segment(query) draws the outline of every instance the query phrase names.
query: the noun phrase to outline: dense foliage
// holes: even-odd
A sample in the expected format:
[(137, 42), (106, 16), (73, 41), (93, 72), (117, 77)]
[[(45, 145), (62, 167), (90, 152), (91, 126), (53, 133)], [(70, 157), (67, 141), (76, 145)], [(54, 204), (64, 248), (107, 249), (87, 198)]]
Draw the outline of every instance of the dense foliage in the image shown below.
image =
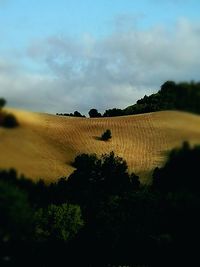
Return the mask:
[(126, 162), (121, 158), (115, 156), (113, 152), (102, 156), (83, 154), (76, 157), (73, 164), (76, 169), (68, 178), (61, 178), (58, 182), (47, 185), (40, 181), (35, 183), (23, 177), (18, 177), (14, 170), (0, 172), (0, 242), (1, 248), (0, 255), (1, 265), (12, 266), (27, 261), (30, 266), (30, 261), (37, 266), (50, 266), (54, 261), (58, 265), (64, 262), (75, 267), (81, 259), (81, 266), (123, 266), (182, 266), (188, 257), (190, 267), (194, 260), (198, 260), (196, 243), (198, 243), (200, 236), (199, 223), (200, 202), (199, 169), (200, 150), (199, 146), (191, 147), (185, 142), (180, 149), (175, 149), (169, 153), (168, 159), (164, 167), (154, 170), (152, 185), (146, 186), (140, 185), (139, 177), (134, 174), (129, 174)]
[(134, 174), (129, 175), (128, 171), (128, 167), (126, 161), (119, 157), (116, 157), (112, 151), (110, 154), (104, 154), (99, 158), (94, 154), (90, 155), (84, 154), (77, 156), (73, 164), (76, 169), (69, 177), (67, 181), (68, 185), (68, 196), (74, 201), (80, 204), (84, 204), (86, 203), (90, 204), (90, 200), (93, 199), (93, 202), (102, 198), (106, 197), (110, 195), (120, 195), (126, 192), (133, 191), (139, 187), (139, 178)]
[(81, 211), (79, 206), (77, 206), (65, 203), (61, 205), (56, 205), (52, 204), (46, 207), (47, 208), (42, 208), (38, 209), (35, 213), (35, 223), (36, 227), (35, 232), (36, 238), (37, 240), (48, 241), (48, 240), (55, 241), (68, 241), (72, 239), (76, 235), (83, 225), (83, 221), (81, 217)]
[(192, 148), (186, 141), (183, 145), (180, 149), (173, 149), (169, 154), (169, 159), (164, 166), (165, 167), (155, 169), (153, 175), (153, 188), (163, 192), (178, 192), (178, 191), (182, 192), (189, 191), (193, 193), (200, 193), (200, 179), (197, 177), (200, 177), (199, 173), (200, 159), (200, 146), (196, 146)]
[(27, 240), (29, 236), (30, 229), (32, 225), (32, 211), (27, 199), (27, 194), (17, 187), (16, 187), (5, 181), (0, 180), (0, 221), (0, 243), (5, 242), (20, 240)]
[(156, 93), (149, 96), (145, 95), (142, 99), (138, 100), (136, 104), (125, 109), (124, 110), (124, 114), (127, 115), (143, 113), (150, 112), (165, 110), (176, 110), (187, 111), (196, 113), (200, 114), (200, 83), (190, 82), (189, 84), (188, 82), (176, 83), (172, 81), (167, 81), (162, 85), (160, 90)]
[(175, 110), (186, 111), (195, 113), (200, 114), (200, 82), (197, 83), (193, 82), (186, 82), (176, 83), (172, 81), (167, 81), (162, 85), (160, 90), (156, 93), (149, 96), (145, 95), (142, 99), (138, 100), (136, 104), (130, 106), (124, 109), (120, 109), (116, 108), (106, 110), (103, 115), (103, 117), (111, 117), (128, 115), (144, 113), (159, 111), (166, 110)]
[(122, 109), (114, 108), (113, 109), (109, 109), (104, 112), (103, 117), (112, 117), (121, 116), (125, 115), (124, 111)]

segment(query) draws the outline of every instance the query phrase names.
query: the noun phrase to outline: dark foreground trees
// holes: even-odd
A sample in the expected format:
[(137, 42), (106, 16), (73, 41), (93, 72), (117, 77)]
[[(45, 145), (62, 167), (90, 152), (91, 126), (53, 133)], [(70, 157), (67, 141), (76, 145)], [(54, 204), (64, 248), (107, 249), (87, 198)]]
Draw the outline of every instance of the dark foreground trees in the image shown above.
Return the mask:
[[(126, 162), (121, 158), (115, 156), (113, 152), (100, 156), (84, 154), (77, 156), (73, 164), (76, 169), (68, 178), (62, 178), (58, 182), (47, 185), (41, 182), (34, 183), (24, 178), (17, 178), (15, 171), (0, 172), (0, 213), (2, 217), (0, 221), (1, 249), (0, 253), (2, 262), (8, 254), (10, 258), (10, 262), (15, 266), (27, 257), (28, 263), (32, 262), (38, 266), (48, 266), (52, 264), (77, 266), (80, 259), (82, 266), (117, 266), (122, 265), (131, 266), (190, 266), (195, 260), (199, 263), (197, 245), (200, 239), (199, 220), (200, 204), (199, 171), (199, 147), (190, 147), (186, 142), (181, 149), (172, 150), (167, 161), (163, 168), (157, 169), (154, 173), (152, 185), (146, 186), (141, 186), (137, 175), (128, 173)], [(17, 245), (10, 241), (7, 236), (12, 236), (18, 239)], [(18, 233), (18, 228), (21, 237), (30, 241), (21, 243)]]
[(36, 226), (35, 231), (36, 239), (40, 241), (68, 241), (75, 237), (78, 232), (83, 226), (83, 221), (81, 217), (81, 211), (79, 206), (65, 203), (61, 205), (56, 205), (52, 204), (45, 208), (41, 208), (36, 211), (34, 216)]
[(29, 203), (28, 204), (27, 194), (17, 187), (5, 181), (0, 180), (0, 245), (4, 242), (21, 241), (26, 240), (30, 237), (31, 229), (33, 226), (32, 210)]
[(168, 160), (165, 165), (161, 168), (155, 168), (153, 175), (153, 188), (162, 192), (183, 192), (200, 193), (200, 174), (199, 176), (200, 170), (200, 145), (192, 147), (186, 142), (184, 142), (181, 148), (174, 149), (169, 153)]
[(120, 195), (126, 192), (133, 191), (138, 189), (140, 184), (139, 181), (139, 177), (134, 174), (128, 174), (128, 167), (126, 161), (119, 157), (115, 155), (113, 151), (109, 154), (105, 154), (98, 158), (96, 154), (87, 155), (89, 154), (83, 154), (76, 157), (73, 165), (76, 169), (69, 177), (67, 181), (68, 187), (68, 195), (71, 196), (72, 200), (80, 204), (89, 203), (92, 198), (93, 201), (101, 199), (110, 195)]
[[(8, 171), (0, 171), (0, 257), (0, 266), (36, 266), (34, 265), (42, 266), (46, 265), (50, 266), (57, 257), (63, 248), (67, 249), (69, 243), (78, 233), (83, 226), (82, 214), (79, 206), (67, 203), (59, 205), (51, 204), (51, 192), (50, 187), (41, 182), (34, 183), (24, 177), (18, 178), (14, 170)], [(57, 261), (58, 262), (63, 260), (58, 258)]]

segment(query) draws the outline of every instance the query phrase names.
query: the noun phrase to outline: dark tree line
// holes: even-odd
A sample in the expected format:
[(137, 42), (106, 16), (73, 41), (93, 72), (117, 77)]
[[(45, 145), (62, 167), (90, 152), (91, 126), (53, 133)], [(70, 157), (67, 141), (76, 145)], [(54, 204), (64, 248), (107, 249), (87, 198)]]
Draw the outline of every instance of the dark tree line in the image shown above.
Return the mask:
[(142, 99), (138, 100), (136, 104), (127, 108), (124, 110), (125, 114), (133, 114), (151, 112), (163, 110), (179, 110), (191, 112), (199, 114), (200, 112), (200, 83), (190, 82), (191, 83), (186, 82), (176, 83), (172, 81), (167, 81), (162, 85), (160, 90), (155, 94), (148, 96), (145, 95)]
[(104, 111), (103, 117), (109, 117), (129, 115), (144, 113), (159, 111), (166, 110), (175, 110), (186, 111), (195, 113), (200, 114), (200, 83), (190, 82), (186, 82), (176, 83), (172, 81), (167, 81), (162, 85), (160, 90), (156, 93), (149, 96), (145, 96), (141, 99), (137, 101), (137, 103), (124, 109), (117, 109), (115, 108)]
[(41, 181), (35, 183), (23, 177), (18, 177), (14, 170), (0, 172), (0, 242), (1, 248), (0, 253), (2, 265), (8, 266), (27, 261), (39, 266), (49, 266), (54, 262), (59, 265), (64, 262), (65, 265), (77, 266), (77, 261), (81, 260), (82, 266), (117, 266), (121, 265), (132, 266), (184, 266), (189, 259), (189, 267), (194, 260), (198, 260), (198, 244), (200, 237), (199, 223), (200, 199), (199, 175), (200, 157), (200, 146), (191, 147), (185, 142), (181, 148), (172, 150), (165, 165), (161, 168), (156, 168), (153, 174), (151, 185), (145, 186), (140, 184), (138, 175), (128, 173), (127, 163), (121, 158), (115, 156), (113, 152), (102, 156), (83, 154), (76, 157), (73, 164), (76, 169), (68, 178), (64, 177), (55, 182), (48, 185)]
[(60, 116), (64, 116), (77, 117), (81, 117), (85, 118), (85, 115), (82, 115), (80, 112), (76, 111), (73, 113), (56, 113), (56, 115)]
[(200, 82), (184, 82), (176, 83), (172, 81), (168, 81), (163, 84), (158, 92), (149, 96), (146, 95), (142, 98), (137, 101), (136, 104), (130, 106), (124, 109), (115, 108), (106, 110), (103, 114), (99, 113), (97, 109), (93, 108), (88, 112), (90, 118), (109, 117), (121, 116), (137, 114), (166, 110), (175, 110), (186, 111), (194, 113), (200, 114)]

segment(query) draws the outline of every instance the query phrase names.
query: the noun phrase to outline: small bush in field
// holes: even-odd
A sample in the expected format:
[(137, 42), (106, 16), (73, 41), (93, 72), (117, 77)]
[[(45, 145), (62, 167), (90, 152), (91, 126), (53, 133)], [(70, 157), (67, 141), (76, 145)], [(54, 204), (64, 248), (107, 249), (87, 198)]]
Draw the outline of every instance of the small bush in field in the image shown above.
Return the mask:
[(111, 136), (111, 131), (108, 129), (102, 134), (101, 139), (101, 140), (105, 141), (109, 141), (107, 140), (111, 139), (112, 135)]
[(5, 114), (3, 117), (2, 126), (6, 128), (13, 128), (18, 126), (18, 122), (14, 115), (10, 114)]

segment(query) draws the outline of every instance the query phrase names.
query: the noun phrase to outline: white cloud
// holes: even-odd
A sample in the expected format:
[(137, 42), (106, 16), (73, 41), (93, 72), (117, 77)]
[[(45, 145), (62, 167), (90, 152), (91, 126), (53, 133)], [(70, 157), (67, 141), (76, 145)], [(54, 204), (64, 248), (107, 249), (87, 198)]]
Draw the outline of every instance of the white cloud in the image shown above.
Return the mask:
[[(199, 80), (200, 56), (200, 51), (199, 47), (200, 39), (200, 25), (193, 24), (184, 19), (180, 19), (173, 28), (167, 29), (161, 26), (156, 26), (147, 30), (139, 30), (135, 27), (122, 28), (123, 23), (120, 22), (120, 28), (116, 29), (109, 35), (100, 39), (96, 39), (88, 34), (84, 35), (81, 40), (65, 37), (52, 36), (47, 39), (35, 41), (29, 48), (26, 56), (38, 67), (38, 73), (24, 72), (24, 68), (20, 70), (20, 66), (18, 66), (19, 71), (13, 71), (16, 69), (10, 64), (0, 62), (0, 89), (1, 95), (5, 95), (12, 105), (19, 106), (36, 110), (54, 112), (70, 112), (77, 109), (86, 113), (92, 106), (102, 110), (113, 107), (125, 107), (135, 102), (139, 97), (157, 90), (164, 81), (169, 80), (181, 81), (184, 80)], [(39, 73), (42, 65), (46, 72)]]

